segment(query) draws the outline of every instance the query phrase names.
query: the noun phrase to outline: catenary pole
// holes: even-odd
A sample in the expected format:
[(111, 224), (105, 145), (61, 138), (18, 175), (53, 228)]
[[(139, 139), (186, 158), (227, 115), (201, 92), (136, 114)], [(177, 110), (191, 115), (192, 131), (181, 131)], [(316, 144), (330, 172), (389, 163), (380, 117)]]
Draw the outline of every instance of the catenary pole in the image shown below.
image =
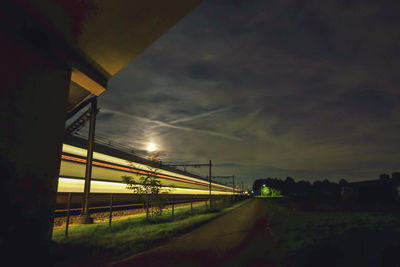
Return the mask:
[(97, 97), (95, 97), (91, 103), (91, 112), (88, 143), (87, 155), (86, 168), (85, 176), (84, 193), (82, 208), (81, 217), (81, 223), (92, 223), (93, 219), (90, 216), (88, 208), (90, 188), (92, 169), (93, 152), (94, 144), (95, 128), (97, 108)]

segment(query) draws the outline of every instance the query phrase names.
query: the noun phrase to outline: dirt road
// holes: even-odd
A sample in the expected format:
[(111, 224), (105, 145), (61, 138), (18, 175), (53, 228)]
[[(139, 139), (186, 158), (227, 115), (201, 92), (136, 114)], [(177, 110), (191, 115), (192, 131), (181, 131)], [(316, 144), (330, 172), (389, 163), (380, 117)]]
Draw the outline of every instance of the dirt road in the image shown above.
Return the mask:
[(145, 252), (137, 254), (115, 264), (114, 266), (250, 266), (254, 264), (258, 266), (277, 266), (276, 263), (279, 262), (279, 249), (273, 241), (273, 235), (268, 224), (268, 219), (265, 199), (253, 199), (248, 203), (184, 235), (174, 238), (159, 246)]

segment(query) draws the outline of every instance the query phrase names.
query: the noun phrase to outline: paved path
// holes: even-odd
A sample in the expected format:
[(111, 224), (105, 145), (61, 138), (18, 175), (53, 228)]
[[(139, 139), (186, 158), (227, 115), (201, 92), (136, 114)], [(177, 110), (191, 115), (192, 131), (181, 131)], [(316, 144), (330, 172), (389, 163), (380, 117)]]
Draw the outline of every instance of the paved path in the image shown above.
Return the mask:
[(276, 255), (271, 258), (276, 258), (277, 250), (276, 246), (271, 245), (271, 234), (268, 222), (265, 200), (261, 199), (254, 199), (248, 203), (212, 221), (201, 226), (193, 231), (178, 237), (176, 237), (157, 247), (142, 253), (134, 255), (116, 264), (116, 266), (248, 266), (255, 264), (258, 266), (275, 266), (274, 262), (266, 260), (272, 255)]

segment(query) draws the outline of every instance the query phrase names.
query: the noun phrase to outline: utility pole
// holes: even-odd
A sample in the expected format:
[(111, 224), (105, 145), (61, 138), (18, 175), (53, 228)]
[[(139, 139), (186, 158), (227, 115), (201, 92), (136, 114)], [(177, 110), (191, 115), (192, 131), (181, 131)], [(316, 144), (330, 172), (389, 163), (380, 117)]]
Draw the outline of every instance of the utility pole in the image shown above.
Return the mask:
[(211, 197), (211, 170), (212, 162), (210, 159), (209, 163), (203, 164), (162, 164), (162, 166), (173, 167), (193, 167), (197, 168), (203, 166), (209, 166), (209, 179), (210, 185), (209, 189), (210, 195)]
[(211, 179), (212, 171), (212, 162), (213, 161), (209, 160), (209, 163), (203, 164), (164, 164), (161, 166), (174, 167), (193, 167), (197, 168), (203, 166), (209, 166), (209, 194), (210, 206), (211, 204), (211, 193), (212, 177)]
[(212, 167), (212, 162), (210, 159), (209, 164), (209, 191), (210, 205), (211, 208), (211, 190), (212, 176), (211, 177), (212, 173), (211, 169)]
[(82, 211), (80, 216), (78, 220), (81, 223), (88, 224), (93, 223), (93, 218), (91, 218), (89, 212), (88, 208), (90, 188), (92, 170), (93, 152), (94, 142), (95, 130), (95, 126), (97, 110), (97, 97), (94, 97), (91, 103), (90, 113), (91, 113), (90, 119), (90, 123), (88, 141), (87, 157), (86, 166), (85, 179), (84, 190), (84, 194), (82, 206)]

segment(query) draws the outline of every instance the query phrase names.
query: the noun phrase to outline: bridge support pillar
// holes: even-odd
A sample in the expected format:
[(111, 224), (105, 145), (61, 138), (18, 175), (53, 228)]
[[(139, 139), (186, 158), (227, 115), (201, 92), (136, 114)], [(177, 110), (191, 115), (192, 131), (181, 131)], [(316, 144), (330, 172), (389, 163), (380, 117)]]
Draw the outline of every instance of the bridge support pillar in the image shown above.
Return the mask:
[[(68, 67), (58, 62), (46, 53), (48, 40), (41, 35), (21, 20), (21, 29), (10, 29), (10, 25), (0, 24), (0, 42), (3, 46), (0, 50), (0, 128), (0, 195), (3, 217), (1, 221), (0, 248), (3, 254), (12, 257), (10, 264), (18, 266), (18, 260), (27, 259), (31, 263), (49, 260), (43, 254), (51, 248), (50, 243), (58, 182), (58, 178), (67, 104), (68, 91), (71, 71)], [(2, 259), (6, 262), (10, 259)]]

